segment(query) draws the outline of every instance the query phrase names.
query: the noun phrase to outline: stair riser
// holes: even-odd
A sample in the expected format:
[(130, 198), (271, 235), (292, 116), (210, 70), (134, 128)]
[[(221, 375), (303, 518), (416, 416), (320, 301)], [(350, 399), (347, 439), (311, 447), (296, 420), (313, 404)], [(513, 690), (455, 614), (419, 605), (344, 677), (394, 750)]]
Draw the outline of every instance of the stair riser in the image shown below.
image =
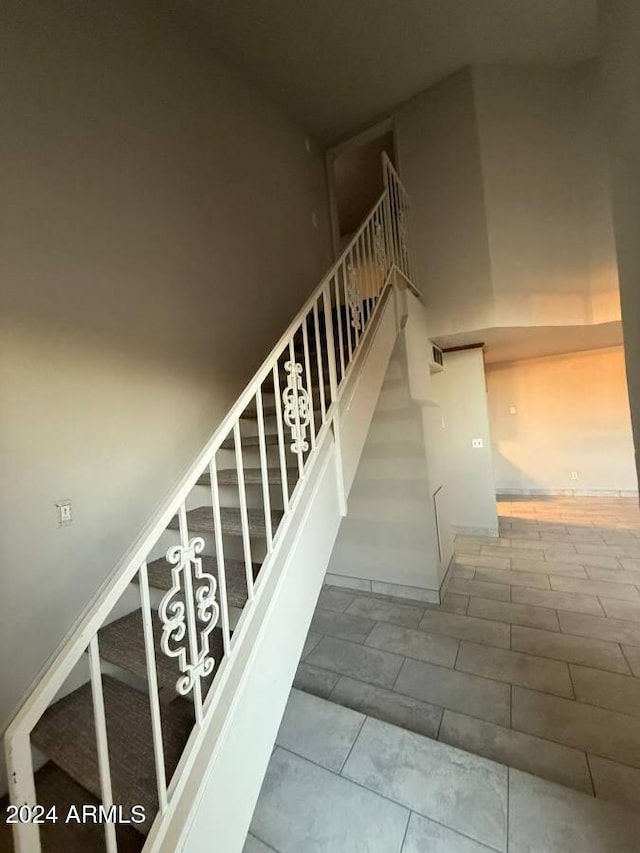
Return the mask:
[[(165, 556), (170, 546), (178, 544), (180, 540), (178, 531), (167, 530), (160, 537), (149, 558), (149, 562)], [(243, 544), (241, 536), (224, 535), (224, 551), (225, 557), (244, 560)], [(251, 537), (251, 546), (252, 562), (261, 564), (266, 554), (266, 543), (264, 538)], [(203, 538), (205, 543), (203, 554), (212, 556), (216, 555), (214, 535), (209, 533), (190, 532), (190, 536), (197, 536)]]
[[(210, 486), (195, 486), (186, 499), (186, 509), (190, 510), (203, 506), (212, 506), (211, 491)], [(219, 489), (221, 507), (240, 507), (238, 487), (234, 485), (224, 486), (220, 484)], [(245, 484), (245, 489), (248, 508), (254, 508), (259, 509), (263, 507), (263, 492), (261, 484)], [(269, 489), (271, 509), (283, 509), (282, 489), (279, 483), (271, 483)]]

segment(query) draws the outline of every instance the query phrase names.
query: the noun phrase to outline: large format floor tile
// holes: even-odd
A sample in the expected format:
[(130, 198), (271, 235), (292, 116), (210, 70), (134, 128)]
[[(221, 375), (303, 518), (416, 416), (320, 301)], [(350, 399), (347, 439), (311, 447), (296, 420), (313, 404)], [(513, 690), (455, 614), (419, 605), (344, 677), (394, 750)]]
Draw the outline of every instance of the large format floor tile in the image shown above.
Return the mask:
[(640, 624), (625, 621), (566, 612), (560, 612), (558, 616), (562, 631), (571, 634), (615, 642), (626, 643), (633, 645), (640, 646)]
[(532, 691), (524, 688), (513, 687), (512, 727), (517, 730), (549, 739), (607, 758), (640, 767), (640, 729), (637, 718), (597, 707)]
[(560, 633), (513, 625), (511, 631), (511, 646), (513, 650), (597, 668), (630, 675), (630, 669), (618, 644)]
[(640, 834), (640, 823), (635, 815), (619, 806), (594, 799), (534, 776), (515, 770), (509, 770), (509, 853), (615, 853), (637, 853)]
[(514, 651), (492, 648), (462, 640), (456, 664), (456, 669), (495, 680), (527, 687), (565, 697), (574, 697), (567, 664)]
[(448, 586), (449, 591), (467, 595), (502, 601), (510, 601), (510, 587), (505, 584), (471, 580), (467, 580), (459, 578), (452, 578)]
[(397, 853), (401, 847), (409, 816), (407, 809), (352, 782), (279, 747), (272, 755), (252, 820), (250, 831), (280, 853), (362, 853), (363, 849), (375, 853)]
[(389, 622), (406, 627), (417, 627), (424, 612), (422, 607), (400, 604), (370, 597), (358, 596), (346, 611), (350, 614), (375, 620)]
[(345, 677), (341, 677), (330, 696), (331, 701), (356, 710), (362, 713), (429, 737), (437, 737), (442, 715), (442, 709), (433, 705), (393, 691)]
[(527, 734), (451, 711), (445, 710), (439, 734), (439, 740), (467, 751), (587, 793), (592, 794), (592, 787), (586, 756), (584, 752)]
[(250, 833), (247, 836), (243, 849), (243, 853), (273, 853), (273, 849), (257, 838)]
[(634, 677), (610, 673), (600, 670), (581, 666), (571, 665), (571, 675), (577, 700), (624, 713), (640, 716), (640, 679)]
[(340, 676), (337, 674), (303, 662), (299, 664), (293, 683), (293, 687), (298, 689), (303, 690), (320, 697), (327, 698), (337, 683)]
[(631, 621), (640, 621), (640, 602), (636, 601), (625, 601), (603, 597), (600, 600), (607, 617)]
[(398, 677), (395, 687), (397, 691), (444, 708), (460, 711), (486, 720), (508, 725), (510, 717), (510, 687), (506, 684), (438, 666), (407, 659)]
[(461, 751), (453, 751), (441, 744), (368, 718), (344, 767), (343, 775), (421, 814), (500, 851), (506, 849), (507, 803), (507, 769)]
[(468, 615), (513, 624), (540, 628), (550, 631), (559, 631), (558, 617), (555, 611), (547, 608), (525, 604), (518, 604), (493, 601), (481, 598), (471, 598), (468, 610)]
[(458, 651), (459, 640), (435, 634), (430, 634), (420, 630), (410, 629), (387, 623), (378, 623), (366, 640), (366, 645), (392, 652), (416, 659), (449, 667), (453, 667)]
[(400, 656), (361, 645), (329, 637), (325, 637), (314, 649), (308, 657), (307, 663), (367, 682), (385, 687), (393, 686), (404, 659)]
[(640, 807), (640, 769), (635, 768), (606, 759), (590, 755), (589, 762), (596, 796), (603, 799), (624, 804), (636, 810)]
[(624, 601), (634, 601), (640, 605), (640, 594), (635, 586), (629, 583), (619, 583), (591, 580), (583, 580), (551, 575), (550, 580), (552, 589), (560, 591), (605, 597), (612, 599), (620, 599)]
[(575, 593), (570, 593), (513, 587), (512, 598), (513, 602), (568, 611), (598, 615), (605, 615), (597, 597)]
[(444, 853), (492, 853), (492, 850), (484, 845), (429, 819), (425, 818), (418, 814), (412, 812), (401, 853)]
[(338, 612), (344, 612), (347, 608), (355, 599), (355, 594), (341, 590), (336, 589), (324, 588), (321, 592), (318, 601), (318, 606), (324, 609), (332, 610)]
[(339, 772), (364, 722), (364, 716), (357, 712), (294, 689), (290, 695), (276, 740), (276, 744), (329, 769)]
[(463, 616), (453, 613), (445, 613), (435, 610), (426, 610), (419, 626), (420, 630), (456, 638), (472, 640), (486, 645), (509, 648), (510, 627), (497, 621), (493, 622), (488, 619), (475, 618), (469, 615)]
[(376, 624), (374, 620), (318, 608), (315, 612), (311, 624), (311, 631), (321, 635), (326, 635), (356, 642), (364, 642)]

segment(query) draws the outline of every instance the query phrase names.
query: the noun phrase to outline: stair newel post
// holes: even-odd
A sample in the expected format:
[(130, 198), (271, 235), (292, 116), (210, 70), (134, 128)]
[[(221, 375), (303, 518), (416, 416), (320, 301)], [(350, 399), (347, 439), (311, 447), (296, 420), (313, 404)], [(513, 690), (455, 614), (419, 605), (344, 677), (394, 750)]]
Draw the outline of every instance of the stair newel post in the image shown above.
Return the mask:
[(150, 599), (147, 565), (146, 560), (141, 566), (138, 573), (145, 649), (152, 728), (158, 799), (160, 813), (164, 813), (167, 807), (167, 791), (163, 741), (158, 684)]
[(245, 483), (240, 428), (240, 423), (238, 419), (234, 425), (233, 429), (235, 452), (236, 467), (237, 471), (243, 548), (248, 599), (250, 603), (254, 596), (252, 562), (251, 547)]
[[(102, 803), (105, 810), (109, 811), (113, 805), (113, 801), (106, 721), (98, 641), (98, 637), (95, 633), (89, 644), (89, 659), (92, 697), (93, 703), (96, 743)], [(114, 822), (108, 821), (105, 824), (105, 839), (107, 853), (117, 853), (117, 844), (115, 826)]]
[[(37, 802), (36, 797), (33, 762), (30, 739), (30, 733), (24, 732), (8, 739), (6, 745), (6, 760), (8, 769), (15, 768), (12, 772), (8, 772), (8, 780), (10, 799), (11, 803), (19, 806), (26, 805), (33, 809)], [(40, 833), (38, 825), (32, 822), (13, 824), (13, 840), (16, 853), (41, 853)]]
[(218, 584), (221, 614), (221, 627), (222, 631), (224, 656), (228, 656), (230, 652), (230, 634), (229, 615), (227, 595), (225, 563), (220, 504), (220, 498), (215, 451), (209, 463), (210, 483), (212, 502), (216, 561), (218, 576)]
[(269, 489), (269, 475), (268, 470), (263, 406), (262, 391), (262, 386), (260, 385), (255, 395), (257, 421), (258, 425), (259, 445), (264, 513), (267, 547), (267, 552), (271, 551), (273, 539), (273, 535), (271, 513), (271, 505)]
[[(336, 451), (336, 474), (338, 482), (338, 496), (341, 516), (346, 516), (347, 512), (346, 492), (344, 485), (344, 473), (341, 435), (340, 414), (338, 402), (338, 387), (333, 322), (331, 308), (331, 293), (328, 281), (323, 290), (324, 311), (327, 343), (329, 372), (331, 395), (332, 426)], [(335, 306), (339, 313), (339, 305)]]

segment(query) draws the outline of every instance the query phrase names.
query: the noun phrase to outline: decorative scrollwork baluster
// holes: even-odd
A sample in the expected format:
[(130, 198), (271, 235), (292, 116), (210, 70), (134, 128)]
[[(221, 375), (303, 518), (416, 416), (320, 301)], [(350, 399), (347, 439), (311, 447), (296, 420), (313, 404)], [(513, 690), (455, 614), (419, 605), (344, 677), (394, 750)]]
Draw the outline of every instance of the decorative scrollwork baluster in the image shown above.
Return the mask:
[(353, 264), (349, 263), (347, 267), (347, 296), (351, 317), (351, 326), (357, 331), (362, 330), (362, 305), (358, 285), (358, 274)]
[(383, 275), (386, 271), (387, 265), (386, 252), (383, 231), (380, 221), (376, 220), (374, 228), (374, 253), (377, 265)]
[[(192, 690), (196, 681), (213, 673), (215, 661), (209, 652), (209, 635), (217, 623), (220, 615), (219, 606), (215, 599), (217, 584), (215, 577), (203, 570), (200, 554), (204, 548), (204, 540), (198, 537), (191, 540), (186, 547), (180, 545), (169, 547), (166, 558), (172, 565), (172, 585), (161, 601), (158, 611), (162, 624), (161, 649), (166, 656), (177, 658), (179, 668), (182, 674), (176, 682), (176, 690), (184, 696)], [(195, 649), (189, 642), (189, 621), (196, 639)], [(187, 593), (195, 588), (194, 600)]]
[(309, 444), (306, 438), (306, 431), (311, 419), (311, 411), (309, 393), (302, 385), (302, 376), (303, 368), (300, 363), (288, 361), (284, 364), (287, 375), (287, 384), (282, 395), (284, 407), (284, 422), (291, 431), (292, 440), (291, 451), (295, 455), (309, 450)]

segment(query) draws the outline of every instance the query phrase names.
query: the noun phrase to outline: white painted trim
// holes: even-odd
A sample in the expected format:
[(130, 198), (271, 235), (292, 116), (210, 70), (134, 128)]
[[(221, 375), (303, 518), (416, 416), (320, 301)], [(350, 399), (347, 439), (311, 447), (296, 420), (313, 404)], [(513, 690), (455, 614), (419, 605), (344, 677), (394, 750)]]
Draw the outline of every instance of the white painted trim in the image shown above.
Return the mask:
[(470, 527), (452, 524), (451, 527), (454, 535), (462, 535), (485, 536), (495, 538), (499, 538), (499, 531), (498, 527)]
[(509, 489), (496, 489), (496, 496), (500, 498), (512, 496), (516, 497), (527, 496), (555, 496), (592, 497), (639, 497), (639, 492), (635, 490), (602, 489), (523, 489), (507, 488)]

